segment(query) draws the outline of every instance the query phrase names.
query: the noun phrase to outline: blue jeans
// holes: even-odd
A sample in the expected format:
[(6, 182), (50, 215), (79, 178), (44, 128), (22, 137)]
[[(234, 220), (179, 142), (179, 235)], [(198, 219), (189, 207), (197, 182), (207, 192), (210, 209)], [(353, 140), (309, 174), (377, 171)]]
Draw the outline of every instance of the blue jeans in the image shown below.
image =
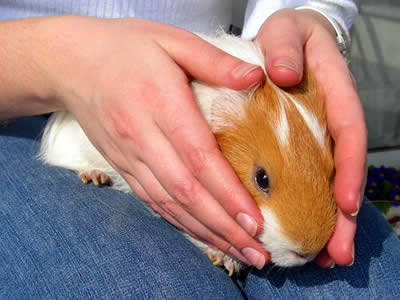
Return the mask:
[(0, 130), (0, 178), (1, 188), (0, 211), (0, 299), (15, 299), (82, 298), (189, 299), (263, 299), (287, 298), (300, 299), (399, 299), (400, 293), (400, 243), (382, 217), (369, 203), (365, 202), (360, 212), (356, 240), (356, 257), (353, 267), (336, 267), (332, 269), (322, 269), (314, 264), (285, 270), (266, 266), (261, 272), (255, 269), (247, 270), (233, 281), (219, 268), (212, 265), (207, 258), (177, 230), (162, 219), (154, 216), (136, 198), (108, 188), (102, 188), (81, 184), (76, 174), (67, 170), (44, 165), (34, 157), (38, 150), (40, 133), (46, 120), (43, 116), (16, 120)]

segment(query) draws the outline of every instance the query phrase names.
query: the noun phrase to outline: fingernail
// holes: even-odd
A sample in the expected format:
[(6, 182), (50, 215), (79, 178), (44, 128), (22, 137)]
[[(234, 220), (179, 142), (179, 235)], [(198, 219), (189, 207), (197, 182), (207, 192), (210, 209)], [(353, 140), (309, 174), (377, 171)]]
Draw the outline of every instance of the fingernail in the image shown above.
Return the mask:
[(255, 235), (257, 231), (257, 224), (255, 220), (248, 215), (244, 213), (240, 213), (236, 216), (236, 220), (241, 226), (243, 228), (252, 236), (256, 236)]
[(354, 264), (355, 256), (355, 251), (354, 244), (353, 242), (352, 249), (352, 259), (351, 263), (346, 266), (352, 266)]
[(252, 248), (244, 248), (243, 247), (242, 252), (245, 256), (251, 263), (254, 266), (258, 269), (260, 270), (264, 267), (265, 263), (265, 257), (260, 253), (254, 249)]
[(293, 62), (283, 58), (280, 58), (276, 60), (274, 64), (274, 67), (284, 67), (294, 71), (297, 73), (298, 73), (298, 66), (294, 63)]
[(353, 216), (351, 217), (356, 217), (357, 216), (359, 212), (359, 208), (357, 208), (357, 210), (349, 215)]
[(249, 264), (248, 258), (247, 260), (236, 248), (232, 247), (230, 248), (229, 249), (230, 254), (238, 259), (244, 263)]
[(359, 196), (357, 203), (357, 207), (356, 211), (354, 211), (353, 213), (349, 214), (353, 217), (357, 216), (359, 212), (361, 203), (361, 197)]
[(236, 79), (242, 79), (254, 70), (258, 68), (259, 68), (259, 66), (246, 63), (243, 63), (235, 68), (232, 72), (232, 76)]
[(325, 265), (324, 268), (330, 268), (330, 269), (334, 268), (336, 264), (334, 260), (332, 259), (330, 259), (329, 264)]

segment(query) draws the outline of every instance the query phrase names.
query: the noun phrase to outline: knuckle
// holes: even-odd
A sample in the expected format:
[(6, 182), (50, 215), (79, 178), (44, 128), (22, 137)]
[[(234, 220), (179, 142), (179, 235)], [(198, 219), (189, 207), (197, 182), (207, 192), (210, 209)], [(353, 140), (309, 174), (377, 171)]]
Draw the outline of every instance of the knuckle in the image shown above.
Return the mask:
[(188, 151), (186, 153), (187, 158), (189, 166), (191, 169), (195, 176), (199, 173), (205, 172), (204, 171), (210, 163), (210, 162), (217, 154), (218, 149), (206, 149), (196, 146), (198, 147), (193, 147)]
[(275, 26), (289, 26), (295, 28), (297, 28), (298, 23), (297, 18), (297, 14), (291, 9), (283, 9), (278, 11), (273, 14), (268, 18), (267, 22), (264, 23), (263, 26), (267, 25), (272, 27)]
[(281, 10), (276, 12), (273, 17), (274, 17), (276, 22), (281, 22), (281, 24), (284, 24), (293, 26), (297, 28), (298, 24), (298, 11), (296, 11), (292, 9), (283, 9)]
[(201, 173), (207, 164), (207, 161), (208, 157), (207, 152), (203, 149), (196, 147), (187, 152), (187, 157), (189, 165), (191, 168), (192, 172), (197, 173)]
[(180, 137), (184, 136), (185, 132), (186, 127), (187, 129), (187, 124), (180, 118), (176, 118), (177, 115), (179, 115), (175, 112), (171, 114), (170, 113), (169, 118), (166, 119), (167, 123), (166, 122), (168, 132), (167, 133), (171, 136), (175, 136), (180, 138)]
[(183, 44), (189, 44), (193, 43), (193, 41), (198, 39), (200, 38), (191, 32), (182, 28), (175, 27), (174, 30), (173, 35), (174, 39), (178, 34)]
[(165, 212), (174, 218), (179, 218), (182, 214), (182, 210), (178, 203), (177, 203), (172, 199), (169, 197), (164, 197), (159, 200), (159, 204)]
[(161, 102), (155, 100), (157, 93), (154, 89), (150, 89), (147, 87), (155, 85), (149, 80), (143, 79), (139, 82), (136, 82), (128, 87), (122, 86), (118, 92), (114, 96), (115, 101), (110, 101), (112, 106), (106, 108), (108, 113), (107, 119), (110, 119), (111, 123), (114, 128), (112, 133), (125, 140), (133, 140), (134, 142), (141, 141), (145, 136), (140, 129), (139, 119), (137, 114), (131, 113), (139, 109), (142, 113), (140, 119), (141, 123), (150, 119), (149, 114), (149, 106), (160, 108), (156, 106)]
[(186, 210), (190, 209), (193, 205), (193, 198), (195, 194), (195, 189), (193, 180), (189, 179), (185, 179), (175, 183), (173, 187), (173, 196), (179, 203), (182, 208)]
[(146, 202), (146, 203), (150, 208), (153, 211), (157, 214), (161, 215), (162, 217), (162, 213), (161, 210), (159, 206), (152, 202)]
[(141, 201), (145, 203), (146, 205), (151, 206), (151, 205), (153, 202), (146, 193), (140, 185), (135, 181), (129, 180), (130, 189), (132, 190), (133, 194), (133, 196), (137, 198)]
[(111, 119), (114, 125), (114, 127), (115, 131), (118, 136), (126, 138), (127, 137), (131, 137), (132, 133), (131, 129), (129, 128), (128, 124), (130, 124), (127, 119), (126, 113), (122, 113), (118, 111), (112, 111), (110, 114)]
[(117, 111), (112, 111), (110, 114), (110, 118), (112, 122), (113, 126), (113, 130), (112, 134), (117, 137), (125, 141), (129, 141), (137, 146), (142, 145), (142, 135), (138, 129), (133, 123), (132, 116), (125, 112)]

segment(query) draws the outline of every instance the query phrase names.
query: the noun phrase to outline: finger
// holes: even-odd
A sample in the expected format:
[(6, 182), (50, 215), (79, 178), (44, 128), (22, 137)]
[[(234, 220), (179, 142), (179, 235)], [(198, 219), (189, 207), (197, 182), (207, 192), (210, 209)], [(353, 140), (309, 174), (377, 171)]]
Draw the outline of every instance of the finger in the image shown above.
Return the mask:
[[(338, 132), (336, 136), (335, 158), (336, 172), (334, 191), (337, 202), (340, 207), (344, 212), (353, 216), (357, 215), (361, 204), (364, 186), (365, 176), (366, 154), (365, 150), (366, 146), (365, 129), (363, 128), (348, 126), (343, 126)], [(357, 141), (357, 145), (353, 143)]]
[(212, 247), (220, 249), (226, 253), (233, 256), (247, 264), (250, 262), (236, 250), (231, 249), (231, 245), (226, 241), (214, 234), (205, 226), (199, 222), (184, 210), (179, 205), (164, 189), (156, 179), (150, 170), (142, 162), (135, 165), (135, 173), (138, 179), (133, 178), (128, 175), (129, 183), (133, 185), (136, 192), (140, 193), (143, 197), (145, 201), (153, 210), (159, 214), (169, 222), (196, 239), (201, 241)]
[[(165, 219), (170, 223), (179, 229), (186, 232), (191, 236), (211, 246), (218, 247), (212, 244), (210, 240), (205, 240), (183, 225), (175, 218), (171, 215), (167, 213), (168, 212), (162, 208), (164, 207), (159, 206), (158, 202), (153, 199), (162, 199), (165, 198), (165, 195), (161, 196), (157, 195), (160, 193), (151, 193), (152, 195), (156, 194), (155, 198), (151, 198), (136, 178), (128, 174), (125, 174), (125, 178), (131, 187), (134, 193), (144, 202), (156, 213)], [(154, 187), (160, 187), (159, 183), (155, 180), (153, 180), (153, 183), (148, 183), (151, 187), (150, 191), (154, 191)], [(146, 179), (142, 179), (149, 182), (152, 180)], [(140, 178), (144, 178), (140, 175), (139, 176)], [(165, 193), (165, 191), (162, 192)]]
[(328, 242), (326, 247), (329, 254), (334, 261), (339, 265), (351, 265), (354, 260), (354, 242), (353, 242), (356, 230), (356, 218), (343, 213), (340, 209), (338, 209), (336, 227), (334, 232), (331, 238)]
[[(210, 242), (212, 241), (206, 241), (187, 228), (183, 225), (175, 218), (166, 212), (162, 207), (158, 205), (157, 201), (154, 201), (145, 190), (139, 182), (133, 175), (120, 171), (121, 177), (122, 175), (131, 188), (134, 194), (142, 201), (155, 213), (159, 215), (173, 225), (179, 229), (184, 231), (193, 237), (204, 242), (211, 246), (218, 247)], [(153, 187), (159, 186), (158, 182), (154, 181), (152, 185), (150, 190), (153, 190)], [(139, 179), (142, 176), (139, 171)], [(135, 171), (136, 170), (140, 169), (135, 167)], [(246, 263), (246, 260), (241, 260)]]
[[(254, 236), (261, 231), (263, 219), (255, 202), (240, 182), (230, 165), (222, 155), (219, 149), (213, 134), (201, 115), (195, 101), (193, 100), (187, 102), (169, 106), (159, 111), (160, 115), (157, 117), (156, 121), (163, 133), (177, 151), (180, 157), (196, 179), (201, 183), (222, 206), (228, 213), (233, 218), (251, 235)], [(191, 91), (188, 87), (184, 87), (174, 93), (175, 97), (173, 101), (177, 102), (181, 99), (190, 99), (193, 97)], [(185, 114), (180, 113), (184, 108)], [(173, 116), (173, 120), (169, 116)]]
[(334, 187), (334, 192), (337, 203), (344, 213), (355, 215), (358, 211), (361, 199), (363, 184), (365, 175), (366, 153), (367, 134), (362, 107), (359, 99), (354, 87), (351, 75), (344, 60), (336, 46), (335, 42), (328, 31), (315, 31), (315, 38), (310, 38), (307, 43), (305, 50), (308, 65), (315, 75), (321, 93), (325, 100), (328, 126), (335, 142), (334, 157), (335, 161), (336, 173)]
[(363, 192), (363, 184), (365, 179), (367, 135), (363, 112), (359, 99), (352, 85), (351, 80), (350, 73), (342, 73), (348, 68), (339, 69), (331, 64), (329, 73), (331, 77), (335, 78), (335, 82), (331, 83), (335, 85), (335, 88), (328, 83), (325, 86), (326, 104), (328, 125), (335, 142), (334, 156), (336, 171), (334, 187), (334, 192), (337, 203), (343, 212), (349, 214), (356, 215), (359, 209)]
[(161, 216), (176, 227), (183, 230), (183, 226), (176, 219), (169, 215), (164, 211), (162, 209), (149, 195), (143, 188), (141, 184), (138, 182), (136, 178), (128, 174), (124, 174), (124, 178), (129, 184), (136, 196), (138, 196), (150, 209), (156, 213)]
[[(152, 171), (157, 180), (171, 197), (178, 202), (179, 206), (189, 213), (202, 224), (206, 226), (209, 230), (226, 241), (232, 246), (224, 246), (220, 249), (227, 253), (234, 251), (232, 248), (237, 249), (256, 267), (261, 268), (265, 263), (267, 254), (258, 242), (254, 239), (244, 230), (229, 216), (225, 210), (193, 176), (184, 164), (167, 139), (159, 137), (155, 138), (152, 135), (151, 144), (151, 149), (147, 151), (143, 159)], [(174, 215), (183, 224), (188, 221), (185, 214)], [(162, 149), (162, 154), (161, 156), (158, 149)], [(216, 244), (217, 240), (212, 242)]]
[[(135, 145), (132, 145), (131, 149), (142, 149), (136, 154), (136, 150), (124, 156), (125, 163), (110, 161), (110, 164), (122, 175), (132, 188), (146, 204), (172, 224), (188, 233), (195, 238), (202, 241), (211, 246), (220, 249), (226, 253), (235, 257), (245, 263), (250, 263), (240, 252), (230, 245), (230, 243), (214, 233), (194, 218), (186, 211), (180, 207), (176, 200), (171, 197), (160, 184), (150, 169), (143, 163), (138, 161), (144, 158), (142, 153), (146, 153), (148, 148), (157, 150), (148, 158), (151, 160), (155, 157), (159, 157), (159, 152), (162, 147), (155, 146), (155, 142), (159, 141), (160, 146), (165, 138), (152, 124), (147, 124), (148, 120), (144, 119), (140, 119), (140, 123), (146, 128), (147, 135), (137, 134), (135, 140)], [(126, 166), (118, 169), (115, 165)], [(117, 147), (112, 147), (113, 150), (119, 151)], [(155, 165), (157, 169), (163, 165)], [(152, 137), (145, 142), (146, 137)], [(167, 153), (163, 158), (168, 157)], [(126, 161), (131, 162), (126, 165)], [(167, 151), (161, 151), (165, 154)], [(128, 133), (128, 130), (123, 131)], [(128, 169), (127, 165), (131, 166)], [(134, 177), (131, 173), (134, 172)]]
[(336, 172), (334, 186), (334, 193), (338, 208), (338, 214), (335, 232), (327, 245), (327, 250), (332, 259), (339, 265), (347, 265), (352, 263), (354, 256), (354, 247), (353, 243), (356, 227), (356, 218), (349, 215), (355, 215), (359, 209), (364, 176), (364, 167), (366, 159), (366, 131), (363, 113), (359, 99), (354, 89), (349, 71), (334, 42), (327, 32), (318, 39), (308, 41), (306, 48), (306, 52), (310, 69), (314, 71), (318, 85), (325, 101), (329, 129), (335, 142), (334, 156)]
[(324, 248), (317, 256), (315, 260), (313, 261), (316, 263), (320, 266), (324, 268), (330, 268), (334, 267), (335, 263), (333, 259), (330, 256), (326, 248)]
[(288, 10), (282, 10), (270, 17), (261, 28), (257, 37), (257, 41), (261, 48), (265, 57), (265, 65), (269, 78), (278, 85), (284, 87), (296, 85), (301, 82), (303, 71), (303, 46), (309, 34), (304, 28), (307, 28), (299, 25), (299, 21), (296, 17), (295, 11), (287, 9)]
[[(172, 28), (171, 30), (176, 31), (175, 35), (165, 35), (160, 42), (162, 47), (174, 61), (188, 73), (195, 78), (210, 84), (217, 86), (222, 86), (237, 90), (242, 90), (248, 88), (253, 85), (264, 80), (264, 72), (260, 66), (250, 64), (228, 54), (193, 34), (178, 28)], [(176, 36), (180, 36), (180, 43), (176, 43)]]
[[(122, 94), (130, 105), (126, 105), (124, 110), (119, 109), (110, 116), (114, 125), (114, 135), (120, 136), (124, 146), (123, 154), (115, 164), (122, 167), (126, 173), (130, 173), (132, 163), (138, 158), (146, 164), (171, 198), (178, 201), (182, 208), (219, 237), (230, 243), (232, 247), (228, 249), (223, 247), (222, 251), (237, 249), (254, 265), (259, 268), (265, 264), (267, 255), (261, 245), (240, 227), (227, 213), (220, 203), (213, 198), (204, 186), (193, 176), (177, 153), (175, 148), (164, 135), (160, 137), (158, 132), (154, 131), (148, 123), (144, 124), (140, 122), (148, 122), (144, 115), (154, 116), (156, 120), (169, 119), (165, 124), (172, 124), (172, 129), (177, 116), (185, 116), (185, 123), (192, 127), (192, 133), (202, 132), (198, 139), (208, 144), (211, 140), (216, 146), (215, 140), (200, 112), (194, 100), (180, 68), (168, 57), (162, 56), (160, 63), (163, 67), (158, 72), (157, 78), (161, 78), (165, 80), (149, 80), (155, 76), (150, 77), (146, 76), (146, 82), (134, 82), (134, 89), (130, 88)], [(132, 91), (137, 95), (142, 96), (145, 101), (137, 103), (129, 101), (129, 96)], [(251, 198), (249, 197), (249, 206), (253, 207), (254, 211), (259, 214), (258, 210)], [(174, 114), (170, 115), (171, 110), (166, 109), (171, 107)], [(134, 114), (139, 110), (143, 114)], [(134, 120), (138, 126), (132, 126)], [(162, 128), (160, 122), (156, 123)], [(152, 88), (148, 89), (149, 83)], [(244, 188), (239, 185), (244, 192)]]
[[(127, 166), (121, 162), (110, 160), (108, 161), (111, 165), (125, 180), (129, 185), (134, 193), (154, 211), (176, 227), (186, 232), (196, 238), (201, 239), (201, 237), (192, 232), (189, 228), (186, 227), (174, 217), (174, 213), (169, 213), (168, 209), (159, 205), (166, 202), (162, 199), (170, 199), (169, 195), (162, 188), (157, 180), (155, 180), (154, 176), (148, 168), (144, 164), (139, 161), (139, 157), (135, 155), (130, 157), (124, 156), (125, 160), (130, 159), (129, 168), (125, 167), (116, 167), (118, 166)], [(148, 134), (153, 135), (152, 133), (151, 126), (144, 126), (147, 128)], [(114, 153), (121, 150), (117, 147), (113, 147)], [(138, 136), (136, 140), (138, 144), (142, 137)], [(113, 143), (108, 143), (106, 147), (110, 147)], [(217, 247), (210, 242), (209, 240), (208, 244)], [(145, 186), (150, 193), (147, 192), (143, 186)], [(141, 123), (145, 123), (144, 119)]]

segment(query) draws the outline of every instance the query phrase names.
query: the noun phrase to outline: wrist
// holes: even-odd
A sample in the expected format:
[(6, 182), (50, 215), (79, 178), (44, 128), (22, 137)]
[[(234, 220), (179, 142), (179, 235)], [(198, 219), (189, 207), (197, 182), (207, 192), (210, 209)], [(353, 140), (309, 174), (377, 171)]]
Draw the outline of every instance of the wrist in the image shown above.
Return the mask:
[(0, 118), (4, 119), (27, 115), (31, 115), (43, 113), (56, 110), (58, 106), (52, 94), (51, 88), (47, 83), (41, 65), (40, 53), (41, 41), (41, 36), (37, 29), (40, 22), (40, 18), (25, 19), (0, 22), (0, 42), (2, 46), (0, 49)]
[(301, 11), (306, 14), (310, 16), (316, 20), (327, 30), (331, 33), (335, 40), (338, 48), (345, 60), (348, 61), (350, 52), (350, 38), (342, 26), (333, 18), (328, 15), (323, 11), (310, 6), (302, 6), (296, 8), (296, 11)]
[[(55, 17), (43, 18), (38, 30), (43, 37), (39, 53), (35, 60), (43, 59), (41, 66), (41, 71), (44, 75), (45, 80), (50, 88), (52, 97), (57, 100), (58, 108), (67, 109), (74, 113), (76, 109), (80, 109), (82, 101), (86, 101), (93, 98), (97, 91), (96, 88), (109, 81), (109, 74), (108, 69), (104, 66), (106, 61), (110, 62), (114, 62), (113, 58), (116, 55), (119, 43), (110, 43), (110, 37), (115, 37), (115, 30), (110, 30), (109, 21), (102, 19), (80, 16), (57, 16)], [(100, 77), (104, 80), (99, 83), (96, 80)]]
[(74, 16), (57, 16), (43, 18), (37, 27), (37, 33), (41, 38), (40, 42), (37, 46), (36, 54), (32, 59), (40, 62), (39, 71), (47, 87), (48, 91), (45, 99), (53, 99), (53, 110), (65, 109), (70, 101), (74, 101), (77, 96), (80, 85), (84, 86), (86, 80), (82, 77), (86, 75), (84, 68), (85, 64), (89, 59), (90, 55), (85, 52), (84, 42), (79, 34), (86, 25), (78, 22), (86, 17)]

